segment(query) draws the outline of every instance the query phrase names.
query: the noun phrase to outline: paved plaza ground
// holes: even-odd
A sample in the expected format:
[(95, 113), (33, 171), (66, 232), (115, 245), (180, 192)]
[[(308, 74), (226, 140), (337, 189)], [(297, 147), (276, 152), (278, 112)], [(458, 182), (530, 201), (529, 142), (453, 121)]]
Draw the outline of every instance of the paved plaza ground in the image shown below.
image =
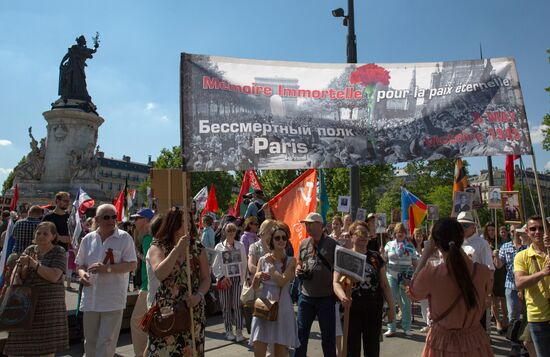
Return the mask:
[[(248, 345), (248, 341), (240, 343), (236, 343), (225, 340), (224, 326), (221, 315), (209, 317), (207, 322), (206, 337), (206, 357), (216, 357), (220, 356), (229, 357), (237, 357), (250, 356), (254, 353)], [(399, 334), (395, 337), (389, 338), (385, 338), (381, 345), (381, 356), (420, 356), (423, 349), (425, 334), (418, 331), (424, 326), (419, 315), (420, 310), (418, 305), (416, 305), (415, 312), (415, 322), (413, 322), (413, 336), (407, 337), (403, 334)], [(321, 341), (318, 323), (314, 321), (308, 347), (308, 356), (313, 357), (322, 356)], [(118, 341), (117, 355), (121, 356), (130, 357), (134, 356), (129, 330), (123, 330)], [(495, 356), (507, 356), (509, 349), (509, 343), (504, 337), (497, 335), (494, 329), (491, 334), (493, 349)], [(82, 356), (84, 351), (82, 343), (72, 343), (70, 351), (60, 356)], [(69, 292), (67, 299), (68, 310), (76, 306), (76, 295)]]

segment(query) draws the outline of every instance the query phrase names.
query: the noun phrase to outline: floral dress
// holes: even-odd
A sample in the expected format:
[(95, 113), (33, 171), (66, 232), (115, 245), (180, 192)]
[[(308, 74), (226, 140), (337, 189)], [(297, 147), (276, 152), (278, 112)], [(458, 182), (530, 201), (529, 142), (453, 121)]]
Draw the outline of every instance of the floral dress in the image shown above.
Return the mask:
[[(171, 274), (164, 280), (160, 284), (155, 296), (155, 302), (160, 308), (168, 306), (173, 306), (178, 303), (183, 302), (188, 295), (188, 290), (186, 268), (187, 263), (185, 260), (175, 265)], [(157, 338), (150, 335), (147, 356), (152, 357), (168, 357), (191, 356), (193, 355), (191, 331), (186, 331), (175, 335)], [(204, 356), (205, 328), (206, 321), (204, 300), (193, 308), (193, 324), (195, 331), (195, 345), (198, 356)], [(203, 246), (198, 241), (191, 240), (191, 278), (192, 292), (197, 292), (200, 285), (200, 264), (199, 259)], [(155, 240), (151, 244), (157, 246), (164, 250), (166, 255), (170, 252), (158, 242), (160, 241)]]

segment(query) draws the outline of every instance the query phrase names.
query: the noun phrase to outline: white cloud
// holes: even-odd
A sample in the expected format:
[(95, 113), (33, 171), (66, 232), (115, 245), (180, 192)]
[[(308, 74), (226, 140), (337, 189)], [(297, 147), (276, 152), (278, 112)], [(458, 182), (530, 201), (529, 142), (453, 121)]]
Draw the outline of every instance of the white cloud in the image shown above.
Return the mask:
[(165, 123), (170, 121), (169, 120), (169, 119), (167, 115), (164, 115), (159, 118), (160, 121)]
[(544, 138), (544, 135), (542, 131), (543, 129), (547, 129), (549, 128), (545, 125), (538, 125), (540, 126), (535, 126), (530, 130), (532, 143), (533, 145), (540, 144), (541, 144)]
[(545, 165), (545, 170), (550, 171), (550, 161), (548, 161)]
[(0, 168), (0, 175), (8, 175), (12, 170), (13, 169)]
[(12, 144), (12, 142), (8, 140), (2, 139), (0, 139), (0, 146), (8, 146)]
[(146, 109), (147, 111), (151, 111), (155, 109), (157, 106), (157, 104), (153, 102), (148, 102), (146, 105)]

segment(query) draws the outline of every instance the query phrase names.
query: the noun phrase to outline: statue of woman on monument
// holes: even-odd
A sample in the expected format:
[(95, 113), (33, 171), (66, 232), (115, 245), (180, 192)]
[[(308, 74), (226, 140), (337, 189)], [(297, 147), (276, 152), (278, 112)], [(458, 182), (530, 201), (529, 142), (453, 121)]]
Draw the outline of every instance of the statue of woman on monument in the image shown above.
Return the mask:
[(68, 51), (63, 58), (60, 65), (59, 87), (58, 94), (64, 99), (77, 99), (92, 102), (87, 90), (85, 68), (87, 59), (93, 58), (93, 55), (99, 46), (99, 35), (97, 32), (95, 37), (93, 37), (94, 45), (93, 49), (86, 47), (86, 38), (82, 35), (76, 39), (77, 44), (68, 49)]

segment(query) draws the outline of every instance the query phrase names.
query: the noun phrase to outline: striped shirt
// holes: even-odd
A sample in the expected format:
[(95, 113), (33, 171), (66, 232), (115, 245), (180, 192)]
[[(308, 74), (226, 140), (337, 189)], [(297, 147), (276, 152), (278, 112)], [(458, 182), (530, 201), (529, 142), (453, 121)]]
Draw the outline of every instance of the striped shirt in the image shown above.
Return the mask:
[(517, 253), (527, 248), (527, 246), (523, 245), (516, 249), (513, 242), (509, 241), (501, 246), (499, 253), (499, 257), (502, 262), (506, 267), (506, 273), (505, 288), (516, 290), (514, 272), (514, 259)]

